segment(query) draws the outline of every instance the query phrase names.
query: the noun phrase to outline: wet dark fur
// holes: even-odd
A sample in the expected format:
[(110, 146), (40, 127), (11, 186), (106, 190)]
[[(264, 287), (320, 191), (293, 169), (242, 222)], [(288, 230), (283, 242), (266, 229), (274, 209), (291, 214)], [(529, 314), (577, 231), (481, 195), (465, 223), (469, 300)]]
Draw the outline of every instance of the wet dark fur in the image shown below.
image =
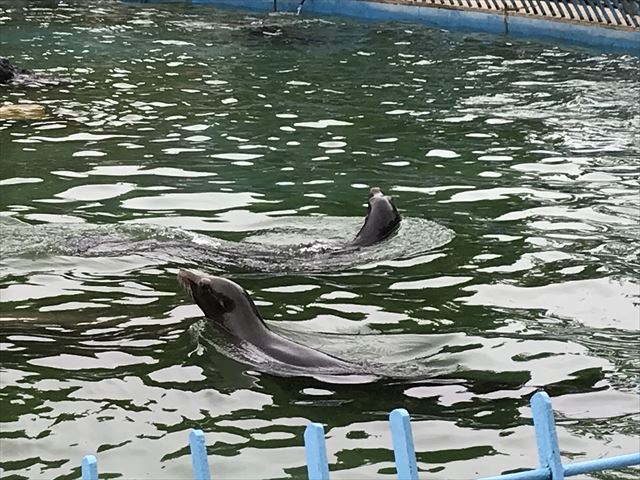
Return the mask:
[(350, 245), (357, 246), (368, 246), (383, 240), (394, 234), (399, 227), (401, 220), (401, 216), (392, 202), (391, 197), (385, 196), (378, 186), (370, 189), (368, 205), (368, 212), (363, 226)]
[(65, 83), (70, 83), (71, 79), (37, 74), (30, 70), (19, 68), (14, 65), (6, 57), (0, 57), (0, 85), (9, 85), (16, 86), (37, 87), (54, 86)]
[(23, 69), (19, 69), (15, 66), (6, 58), (0, 56), (0, 82), (5, 84), (10, 82), (19, 75), (29, 75), (33, 73), (29, 70)]

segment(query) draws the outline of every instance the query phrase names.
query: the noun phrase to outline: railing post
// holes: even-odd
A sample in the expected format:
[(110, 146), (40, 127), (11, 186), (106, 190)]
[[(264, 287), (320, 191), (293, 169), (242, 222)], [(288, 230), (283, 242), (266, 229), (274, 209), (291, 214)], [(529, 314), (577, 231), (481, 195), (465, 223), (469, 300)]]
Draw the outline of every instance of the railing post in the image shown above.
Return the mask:
[(306, 459), (307, 463), (308, 480), (329, 480), (329, 474), (328, 461), (324, 433), (324, 429), (322, 425), (318, 423), (311, 423), (305, 428), (304, 438)]
[(203, 431), (198, 429), (192, 429), (189, 436), (191, 456), (192, 460), (192, 465), (194, 480), (210, 480), (210, 474), (207, 456), (205, 440)]
[(551, 474), (551, 480), (564, 480), (564, 468), (561, 461), (557, 435), (550, 398), (546, 392), (540, 391), (533, 395), (531, 402), (532, 413), (535, 430), (540, 466), (549, 469)]
[(409, 414), (406, 409), (400, 408), (393, 410), (389, 416), (395, 459), (397, 475), (398, 480), (418, 480), (418, 473), (413, 439)]
[(81, 465), (81, 472), (82, 480), (98, 480), (97, 460), (94, 455), (87, 455), (83, 457)]

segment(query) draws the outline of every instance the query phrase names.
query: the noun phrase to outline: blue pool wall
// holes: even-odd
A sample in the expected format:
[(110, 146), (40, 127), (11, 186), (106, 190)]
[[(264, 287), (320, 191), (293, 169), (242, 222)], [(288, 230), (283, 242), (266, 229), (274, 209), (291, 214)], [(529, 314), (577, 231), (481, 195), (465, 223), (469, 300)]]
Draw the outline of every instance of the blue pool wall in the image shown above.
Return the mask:
[[(633, 30), (591, 25), (581, 25), (573, 22), (548, 20), (510, 14), (506, 19), (502, 13), (488, 13), (476, 11), (402, 4), (372, 2), (360, 0), (306, 0), (302, 9), (303, 13), (343, 16), (376, 21), (407, 21), (444, 29), (474, 31), (505, 35), (507, 30), (509, 36), (553, 40), (594, 47), (607, 50), (622, 51), (640, 56), (640, 30)], [(189, 0), (191, 4), (224, 6), (231, 8), (265, 11), (273, 11), (273, 0)], [(283, 12), (295, 12), (300, 4), (300, 0), (277, 0), (277, 10)]]

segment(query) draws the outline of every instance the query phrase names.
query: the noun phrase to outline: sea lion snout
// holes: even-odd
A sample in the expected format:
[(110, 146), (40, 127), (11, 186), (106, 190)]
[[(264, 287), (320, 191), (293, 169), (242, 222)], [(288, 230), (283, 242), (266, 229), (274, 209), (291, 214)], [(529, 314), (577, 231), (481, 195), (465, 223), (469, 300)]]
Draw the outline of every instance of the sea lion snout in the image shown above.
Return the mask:
[(192, 284), (191, 279), (192, 273), (186, 270), (180, 269), (177, 275), (178, 282), (189, 295), (193, 298)]
[(381, 187), (372, 187), (370, 190), (369, 194), (369, 198), (371, 198), (375, 196), (380, 196), (384, 195), (380, 188)]
[(211, 278), (204, 274), (197, 273), (189, 270), (180, 269), (177, 275), (178, 281), (186, 288), (192, 289), (195, 288), (211, 287), (212, 283)]
[(193, 282), (195, 283), (199, 277), (198, 275), (191, 271), (183, 269), (180, 269), (177, 275), (177, 277), (181, 284), (184, 284), (184, 282)]
[(180, 270), (177, 275), (178, 281), (193, 300), (203, 311), (207, 317), (215, 320), (222, 321), (222, 317), (228, 310), (228, 305), (225, 304), (224, 297), (214, 288), (218, 279), (217, 277), (212, 277), (187, 270)]

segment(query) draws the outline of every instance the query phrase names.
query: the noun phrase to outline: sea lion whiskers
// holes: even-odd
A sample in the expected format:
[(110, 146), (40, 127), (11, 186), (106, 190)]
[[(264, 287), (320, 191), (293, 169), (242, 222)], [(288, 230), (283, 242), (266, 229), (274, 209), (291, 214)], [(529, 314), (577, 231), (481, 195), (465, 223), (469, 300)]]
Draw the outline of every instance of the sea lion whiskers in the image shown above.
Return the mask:
[(177, 276), (177, 278), (178, 282), (183, 289), (189, 296), (193, 301), (195, 301), (193, 293), (189, 280), (184, 276), (180, 274), (185, 271), (181, 270), (180, 270)]

